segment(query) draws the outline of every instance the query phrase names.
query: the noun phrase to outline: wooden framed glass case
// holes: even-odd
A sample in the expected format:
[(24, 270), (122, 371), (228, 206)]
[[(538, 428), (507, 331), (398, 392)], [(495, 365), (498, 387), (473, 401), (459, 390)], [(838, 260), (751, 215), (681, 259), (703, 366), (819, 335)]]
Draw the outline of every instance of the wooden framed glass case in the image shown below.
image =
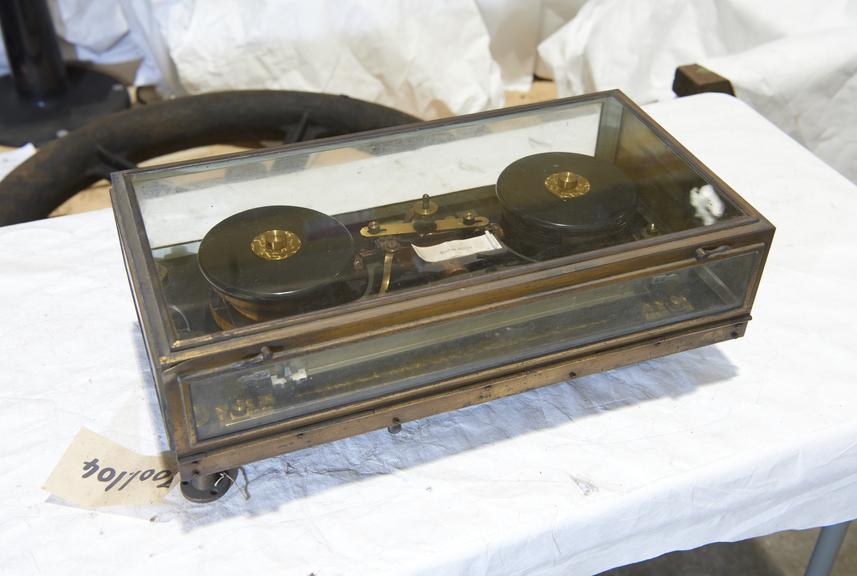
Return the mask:
[(220, 497), (233, 477), (228, 471), (244, 463), (378, 428), (396, 429), (409, 420), (670, 353), (743, 335), (774, 230), (771, 224), (617, 90), (592, 95), (284, 147), (113, 174), (112, 198), (123, 251), (164, 419), (178, 462), (186, 497), (203, 501)]

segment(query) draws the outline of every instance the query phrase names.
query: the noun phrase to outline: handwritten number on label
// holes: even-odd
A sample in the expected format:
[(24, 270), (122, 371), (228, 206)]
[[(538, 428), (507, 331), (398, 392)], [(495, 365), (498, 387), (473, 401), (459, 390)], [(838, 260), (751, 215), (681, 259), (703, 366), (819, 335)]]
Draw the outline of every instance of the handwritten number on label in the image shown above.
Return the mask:
[(122, 491), (136, 478), (140, 481), (144, 482), (150, 479), (154, 482), (161, 482), (156, 486), (159, 488), (167, 488), (172, 484), (174, 473), (168, 469), (161, 470), (156, 472), (154, 469), (147, 469), (144, 471), (137, 470), (132, 472), (122, 471), (117, 472), (113, 467), (101, 467), (98, 458), (94, 458), (89, 461), (84, 461), (82, 478), (89, 478), (93, 476), (99, 481), (106, 484), (104, 491), (106, 492), (112, 489), (124, 479), (124, 482), (117, 489), (117, 491)]
[(172, 482), (173, 476), (172, 472), (169, 470), (162, 470), (153, 476), (153, 481), (165, 480), (165, 481), (157, 486), (160, 488), (165, 488), (169, 487)]
[(128, 478), (125, 482), (118, 490), (120, 491), (124, 489), (134, 478), (140, 472), (138, 471), (134, 471), (134, 472), (130, 474)]
[(116, 473), (114, 469), (109, 467), (105, 467), (99, 472), (97, 477), (99, 481), (104, 482), (108, 482), (112, 480)]
[(97, 472), (99, 467), (98, 464), (98, 458), (94, 458), (89, 462), (85, 462), (83, 467), (84, 471), (82, 478), (86, 478)]

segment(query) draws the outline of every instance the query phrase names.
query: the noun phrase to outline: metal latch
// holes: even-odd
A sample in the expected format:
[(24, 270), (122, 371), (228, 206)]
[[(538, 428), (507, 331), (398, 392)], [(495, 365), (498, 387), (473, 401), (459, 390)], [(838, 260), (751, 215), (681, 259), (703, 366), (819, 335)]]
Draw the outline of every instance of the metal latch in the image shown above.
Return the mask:
[(705, 248), (701, 247), (697, 248), (694, 252), (694, 256), (696, 260), (701, 261), (705, 260), (712, 256), (728, 251), (731, 247), (728, 245), (722, 245), (712, 248)]

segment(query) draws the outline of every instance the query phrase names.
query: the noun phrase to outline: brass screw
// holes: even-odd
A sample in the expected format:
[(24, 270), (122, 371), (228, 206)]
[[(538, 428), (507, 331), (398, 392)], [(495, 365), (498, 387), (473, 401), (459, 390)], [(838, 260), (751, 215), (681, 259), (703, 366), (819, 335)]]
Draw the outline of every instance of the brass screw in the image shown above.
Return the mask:
[(428, 216), (438, 212), (438, 205), (430, 199), (429, 194), (423, 194), (422, 199), (415, 204), (414, 209), (415, 214), (422, 216)]
[(379, 223), (378, 222), (373, 220), (374, 221), (369, 222), (367, 229), (367, 231), (371, 234), (377, 234), (381, 232), (381, 228)]
[(464, 215), (462, 221), (465, 225), (471, 225), (475, 223), (476, 221), (476, 217), (475, 213), (471, 211), (467, 211)]

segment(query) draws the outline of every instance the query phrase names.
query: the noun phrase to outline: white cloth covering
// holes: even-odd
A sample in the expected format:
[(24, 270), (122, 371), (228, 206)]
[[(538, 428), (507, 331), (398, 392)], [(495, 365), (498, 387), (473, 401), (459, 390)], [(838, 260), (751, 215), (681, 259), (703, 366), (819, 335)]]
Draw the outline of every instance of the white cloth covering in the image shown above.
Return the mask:
[[(119, 3), (112, 2), (85, 0), (48, 0), (48, 6), (51, 13), (54, 27), (60, 41), (60, 47), (65, 59), (109, 64), (139, 60), (146, 56), (146, 51), (131, 38), (129, 28)], [(9, 70), (4, 44), (0, 41), (0, 74), (8, 74)], [(141, 80), (152, 80), (144, 76)]]
[(589, 0), (571, 21), (538, 46), (541, 58), (552, 69), (559, 97), (616, 88), (643, 103), (674, 98), (671, 87), (677, 65), (699, 63), (730, 79), (737, 96), (857, 184), (857, 48), (857, 0), (833, 0), (821, 3), (804, 0), (693, 0)]
[(737, 97), (746, 102), (853, 182), (857, 183), (857, 78), (857, 17), (853, 22), (830, 29), (816, 30), (773, 41), (733, 56), (701, 59), (700, 63), (730, 79)]
[(254, 88), (284, 89), (339, 93), (391, 106), (424, 118), (467, 113), (501, 106), (503, 93), (500, 71), (489, 50), (490, 39), (475, 1), (448, 3), (440, 0), (321, 0), (310, 3), (294, 0), (248, 0), (238, 3), (231, 0), (199, 1), (174, 2), (159, 18), (166, 42), (184, 88), (191, 93)]
[[(50, 0), (57, 34), (66, 42), (66, 56), (103, 64), (142, 59), (135, 83), (159, 83), (167, 94), (200, 93), (220, 90), (265, 89), (296, 90), (343, 94), (391, 106), (427, 119), (500, 107), (504, 100), (501, 64), (510, 87), (526, 90), (531, 80), (538, 40), (539, 4), (534, 0), (525, 3), (496, 0), (446, 2), (442, 0), (319, 0), (313, 3), (296, 0), (124, 0), (120, 2), (93, 2), (86, 0)], [(5, 53), (0, 45), (0, 73), (7, 71)]]
[[(560, 97), (618, 87), (642, 103), (673, 98), (671, 84), (676, 66), (699, 62), (730, 79), (739, 97), (847, 177), (857, 183), (857, 37), (857, 0), (753, 0), (471, 0), (452, 2), (441, 0), (242, 0), (122, 0), (118, 2), (93, 2), (89, 0), (49, 0), (67, 57), (103, 63), (142, 59), (135, 83), (157, 83), (167, 95), (237, 89), (262, 88), (339, 93), (392, 106), (426, 119), (499, 107), (505, 90), (528, 90), (534, 72), (555, 78)], [(5, 72), (5, 55), (0, 44), (0, 72)]]
[(857, 517), (857, 356), (854, 345), (857, 240), (853, 233), (857, 194), (855, 187), (738, 100), (720, 95), (705, 95), (649, 106), (653, 116), (779, 227), (746, 337), (410, 423), (395, 437), (381, 430), (247, 466), (250, 500), (234, 489), (214, 505), (191, 505), (173, 491), (165, 504), (146, 510), (87, 511), (51, 502), (40, 486), (82, 425), (140, 452), (154, 453), (167, 447), (110, 212), (104, 211), (0, 228), (0, 301), (3, 307), (0, 346), (0, 510), (0, 566), (10, 574), (61, 573), (204, 573), (351, 574), (584, 575), (680, 549), (792, 529), (835, 523)]

